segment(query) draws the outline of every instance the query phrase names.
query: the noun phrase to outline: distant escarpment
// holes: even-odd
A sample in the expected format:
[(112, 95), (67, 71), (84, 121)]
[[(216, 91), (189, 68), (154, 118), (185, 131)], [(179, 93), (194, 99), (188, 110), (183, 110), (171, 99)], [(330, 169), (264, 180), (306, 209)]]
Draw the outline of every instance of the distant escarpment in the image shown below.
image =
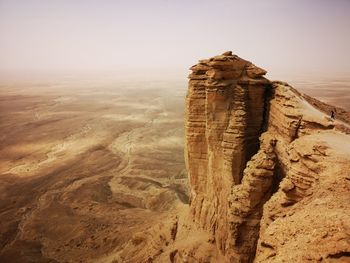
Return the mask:
[[(331, 107), (299, 92), (284, 82), (272, 82), (265, 78), (266, 71), (229, 52), (201, 61), (191, 68), (186, 104), (185, 134), (185, 159), (189, 178), (190, 194), (190, 206), (179, 207), (174, 216), (154, 227), (147, 233), (139, 233), (119, 255), (122, 262), (238, 262), (242, 263), (261, 262), (350, 262), (350, 128), (348, 123), (331, 119), (328, 111)], [(346, 122), (346, 111), (341, 115)]]

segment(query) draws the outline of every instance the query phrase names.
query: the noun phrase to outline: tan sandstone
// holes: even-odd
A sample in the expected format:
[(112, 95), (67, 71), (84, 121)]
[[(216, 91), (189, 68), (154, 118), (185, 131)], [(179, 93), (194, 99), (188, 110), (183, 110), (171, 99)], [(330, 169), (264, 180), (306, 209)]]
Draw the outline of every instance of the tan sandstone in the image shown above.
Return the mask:
[(201, 61), (191, 68), (187, 98), (185, 128), (186, 134), (185, 157), (190, 187), (190, 206), (182, 205), (173, 216), (165, 220), (161, 226), (155, 226), (146, 233), (139, 233), (117, 256), (124, 262), (307, 262), (350, 262), (350, 148), (349, 123), (331, 120), (323, 111), (322, 104), (301, 94), (286, 83), (269, 81), (264, 76), (266, 71), (229, 52)]

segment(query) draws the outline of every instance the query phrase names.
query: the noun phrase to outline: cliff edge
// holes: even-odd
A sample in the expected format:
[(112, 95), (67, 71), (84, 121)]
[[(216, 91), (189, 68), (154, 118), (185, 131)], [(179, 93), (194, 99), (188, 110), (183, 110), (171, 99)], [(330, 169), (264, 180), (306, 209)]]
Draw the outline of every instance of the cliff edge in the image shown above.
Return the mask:
[(178, 207), (174, 214), (145, 233), (139, 233), (117, 254), (116, 262), (292, 262), (350, 262), (350, 145), (349, 124), (340, 120), (334, 120), (324, 113), (325, 105), (300, 93), (286, 83), (270, 81), (264, 77), (266, 71), (228, 51), (223, 54), (200, 62), (191, 68), (186, 105), (185, 131), (186, 135), (185, 156), (190, 188), (190, 205)]
[(283, 262), (340, 258), (349, 256), (350, 250), (350, 137), (347, 133), (350, 127), (345, 123), (332, 120), (323, 113), (309, 104), (305, 97), (287, 84), (282, 82), (271, 82), (264, 78), (265, 71), (229, 52), (222, 55), (201, 61), (191, 68), (186, 113), (186, 145), (185, 156), (191, 187), (191, 212), (196, 224), (210, 233), (217, 248), (229, 262)]

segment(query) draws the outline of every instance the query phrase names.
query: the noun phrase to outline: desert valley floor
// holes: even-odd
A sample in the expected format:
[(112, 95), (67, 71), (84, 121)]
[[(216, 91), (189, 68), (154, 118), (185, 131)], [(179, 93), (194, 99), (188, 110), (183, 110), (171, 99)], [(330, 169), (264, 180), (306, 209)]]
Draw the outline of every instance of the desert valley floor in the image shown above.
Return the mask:
[[(183, 154), (183, 118), (186, 83), (142, 82), (121, 81), (117, 83), (100, 84), (64, 81), (56, 83), (4, 84), (0, 86), (0, 262), (95, 262), (120, 249), (133, 235), (159, 222), (172, 210), (189, 203), (187, 180)], [(349, 81), (316, 83), (296, 82), (292, 84), (301, 91), (349, 110)]]
[(188, 202), (186, 173), (184, 168), (183, 153), (183, 108), (185, 88), (161, 89), (164, 83), (122, 83), (101, 87), (89, 83), (79, 86), (60, 84), (10, 86), (2, 86), (0, 101), (0, 219), (0, 262), (53, 262), (52, 257), (62, 262), (85, 262), (89, 259), (96, 258), (116, 249), (129, 239), (132, 234), (153, 224), (161, 219), (163, 214), (180, 204)]

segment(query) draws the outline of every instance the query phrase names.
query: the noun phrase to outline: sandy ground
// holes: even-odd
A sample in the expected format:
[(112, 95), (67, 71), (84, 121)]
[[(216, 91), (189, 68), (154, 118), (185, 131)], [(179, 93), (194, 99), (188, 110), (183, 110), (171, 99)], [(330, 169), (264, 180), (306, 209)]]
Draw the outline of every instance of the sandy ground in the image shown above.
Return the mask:
[(183, 151), (183, 105), (186, 86), (175, 88), (177, 84), (169, 83), (169, 87), (162, 83), (129, 83), (123, 82), (101, 87), (91, 83), (50, 83), (39, 85), (2, 85), (0, 89), (0, 262), (90, 262), (119, 248), (130, 239), (131, 235), (154, 224), (177, 205), (188, 202), (186, 173), (184, 168)]

